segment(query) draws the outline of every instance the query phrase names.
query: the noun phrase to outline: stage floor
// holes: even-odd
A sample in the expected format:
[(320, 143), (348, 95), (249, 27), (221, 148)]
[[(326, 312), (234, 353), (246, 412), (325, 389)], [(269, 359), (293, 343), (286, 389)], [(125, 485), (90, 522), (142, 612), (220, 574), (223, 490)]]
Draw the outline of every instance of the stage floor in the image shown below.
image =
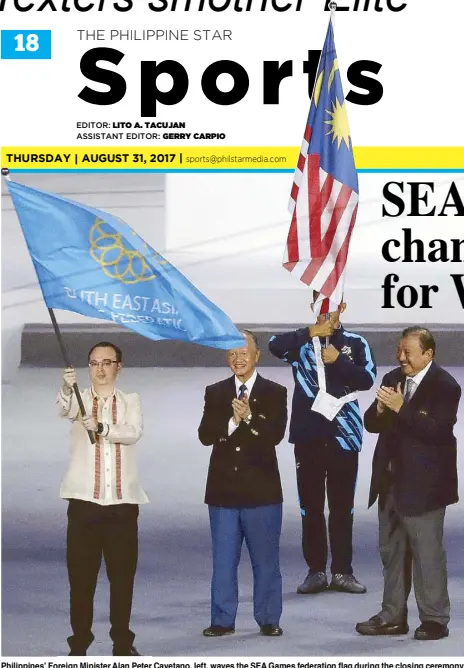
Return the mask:
[[(235, 635), (218, 639), (202, 637), (201, 630), (209, 624), (209, 596), (211, 565), (209, 525), (203, 497), (210, 450), (199, 443), (196, 432), (202, 412), (205, 386), (228, 375), (226, 368), (124, 369), (119, 384), (121, 389), (141, 393), (146, 433), (138, 445), (141, 479), (152, 503), (141, 507), (139, 526), (139, 563), (135, 588), (132, 621), (138, 652), (151, 657), (271, 657), (274, 662), (280, 657), (399, 657), (462, 656), (464, 629), (464, 512), (461, 503), (447, 509), (446, 542), (448, 553), (449, 586), (452, 608), (449, 639), (420, 643), (411, 637), (419, 622), (414, 597), (410, 601), (410, 635), (397, 637), (365, 638), (355, 633), (354, 624), (379, 612), (382, 588), (382, 573), (377, 547), (377, 509), (366, 510), (374, 436), (366, 435), (360, 463), (355, 512), (354, 573), (368, 588), (368, 594), (360, 596), (327, 592), (312, 596), (299, 596), (294, 591), (307, 572), (300, 548), (300, 524), (292, 447), (285, 441), (277, 448), (284, 491), (284, 520), (281, 544), (281, 564), (284, 587), (283, 637), (262, 638), (252, 617), (251, 572), (248, 555), (244, 547), (240, 569), (240, 602)], [(68, 590), (65, 558), (66, 502), (58, 498), (59, 483), (67, 465), (69, 424), (58, 417), (54, 399), (62, 377), (60, 369), (19, 369), (12, 383), (3, 385), (2, 473), (2, 657), (52, 657), (67, 654), (68, 616)], [(102, 567), (95, 602), (94, 642), (90, 649), (92, 656), (108, 656), (111, 652), (108, 616), (108, 584)], [(287, 368), (261, 368), (261, 374), (292, 388), (291, 371)], [(456, 431), (460, 443), (464, 440), (464, 401)], [(373, 401), (373, 390), (359, 395), (362, 411)], [(464, 367), (448, 369), (464, 385)], [(78, 370), (79, 384), (84, 387), (87, 380), (85, 370)]]

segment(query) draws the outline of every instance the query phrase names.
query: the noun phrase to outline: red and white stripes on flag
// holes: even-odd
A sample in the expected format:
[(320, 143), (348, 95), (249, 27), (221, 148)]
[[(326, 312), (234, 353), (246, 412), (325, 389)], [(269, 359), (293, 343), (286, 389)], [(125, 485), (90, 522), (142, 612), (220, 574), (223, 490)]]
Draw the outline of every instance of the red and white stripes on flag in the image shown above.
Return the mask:
[[(284, 255), (283, 267), (298, 276), (302, 282), (321, 293), (315, 305), (316, 316), (321, 312), (336, 311), (342, 300), (346, 264), (350, 239), (356, 218), (359, 195), (349, 187), (336, 179), (321, 168), (319, 154), (308, 154), (309, 144), (311, 136), (311, 126), (307, 124), (292, 187), (289, 208), (292, 218)], [(324, 297), (329, 298), (330, 304), (322, 304)]]

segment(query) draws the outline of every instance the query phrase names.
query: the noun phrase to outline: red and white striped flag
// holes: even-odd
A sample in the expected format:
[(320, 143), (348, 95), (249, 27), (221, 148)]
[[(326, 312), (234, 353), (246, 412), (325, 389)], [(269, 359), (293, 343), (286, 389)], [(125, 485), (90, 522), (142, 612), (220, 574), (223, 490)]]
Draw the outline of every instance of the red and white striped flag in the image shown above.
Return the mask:
[(299, 158), (295, 172), (289, 207), (292, 218), (285, 251), (283, 266), (298, 276), (301, 281), (320, 293), (314, 308), (316, 314), (336, 311), (343, 298), (345, 272), (350, 240), (356, 217), (359, 194), (357, 174), (354, 162), (350, 133), (334, 42), (332, 22), (330, 20), (319, 67)]

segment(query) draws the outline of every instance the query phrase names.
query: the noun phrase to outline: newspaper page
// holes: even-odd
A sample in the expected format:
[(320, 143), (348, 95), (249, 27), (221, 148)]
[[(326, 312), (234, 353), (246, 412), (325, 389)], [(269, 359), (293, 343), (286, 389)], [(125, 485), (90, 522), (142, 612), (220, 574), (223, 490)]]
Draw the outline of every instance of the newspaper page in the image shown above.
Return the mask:
[[(461, 112), (464, 102), (460, 74), (464, 8), (459, 0), (127, 0), (0, 0), (2, 226), (2, 668), (457, 668), (462, 665), (464, 623), (463, 512), (458, 500), (456, 449), (464, 434), (458, 396), (464, 379), (464, 148)], [(368, 500), (385, 439), (380, 415), (389, 415), (405, 438), (401, 453), (389, 451), (382, 474), (394, 478), (391, 516)], [(415, 395), (408, 397), (404, 377), (422, 373)], [(335, 323), (319, 309), (330, 298), (335, 302)], [(310, 407), (323, 377), (325, 397), (320, 392), (318, 413)], [(320, 340), (318, 378), (313, 338)], [(77, 404), (76, 380), (84, 410)]]

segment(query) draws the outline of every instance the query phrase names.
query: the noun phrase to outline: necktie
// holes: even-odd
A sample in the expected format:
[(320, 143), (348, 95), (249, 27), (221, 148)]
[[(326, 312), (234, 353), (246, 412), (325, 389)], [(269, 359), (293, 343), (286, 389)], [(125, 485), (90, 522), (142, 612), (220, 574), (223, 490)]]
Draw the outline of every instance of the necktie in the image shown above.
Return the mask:
[(247, 390), (247, 386), (244, 384), (242, 384), (239, 388), (239, 393), (238, 398), (239, 400), (243, 400), (245, 393)]
[(412, 396), (413, 391), (414, 381), (412, 378), (407, 378), (406, 381), (404, 399), (405, 403), (409, 402)]

